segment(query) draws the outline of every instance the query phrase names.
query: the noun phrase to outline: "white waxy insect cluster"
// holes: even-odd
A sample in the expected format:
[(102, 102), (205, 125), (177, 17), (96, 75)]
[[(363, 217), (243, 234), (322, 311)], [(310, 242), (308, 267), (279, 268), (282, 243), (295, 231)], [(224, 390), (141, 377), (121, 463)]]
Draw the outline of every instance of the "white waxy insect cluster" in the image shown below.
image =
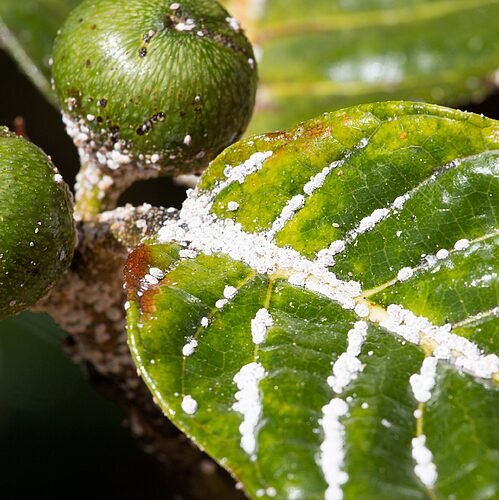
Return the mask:
[(251, 332), (253, 343), (257, 345), (261, 344), (265, 341), (267, 334), (268, 329), (273, 325), (274, 321), (272, 317), (266, 308), (262, 308), (257, 311), (255, 317), (251, 321)]
[(226, 286), (224, 289), (223, 294), (224, 298), (216, 301), (215, 305), (218, 309), (222, 309), (229, 301), (230, 300), (235, 297), (238, 291), (236, 287), (230, 286)]
[(178, 31), (191, 31), (195, 29), (196, 25), (194, 19), (190, 18), (186, 18), (185, 22), (180, 22), (175, 25), (175, 29)]
[(250, 158), (241, 164), (235, 167), (227, 167), (224, 172), (227, 180), (219, 185), (218, 189), (215, 190), (215, 194), (217, 194), (231, 184), (235, 182), (242, 184), (247, 176), (261, 169), (265, 160), (274, 154), (271, 150), (266, 152), (257, 152), (251, 155)]
[(271, 229), (267, 233), (267, 238), (272, 239), (279, 231), (283, 229), (287, 222), (288, 222), (294, 217), (295, 213), (303, 207), (305, 203), (305, 198), (302, 194), (298, 194), (290, 199), (286, 204), (282, 210), (280, 215), (273, 221)]
[(499, 358), (494, 354), (484, 355), (476, 345), (464, 337), (451, 333), (451, 325), (435, 326), (426, 317), (418, 316), (398, 305), (393, 304), (388, 306), (386, 315), (379, 324), (389, 331), (402, 337), (409, 342), (419, 345), (424, 343), (434, 346), (433, 357), (445, 360), (471, 374), (483, 378), (492, 378), (499, 370)]
[(454, 246), (454, 249), (460, 251), (467, 249), (469, 247), (470, 243), (468, 239), (461, 239), (457, 241)]
[(325, 500), (341, 500), (343, 497), (342, 485), (348, 481), (348, 475), (343, 469), (345, 454), (343, 444), (345, 440), (345, 429), (339, 419), (348, 413), (348, 404), (340, 398), (336, 398), (322, 408), (323, 415), (319, 422), (322, 427), (324, 435), (324, 439), (320, 447), (320, 461), (326, 483), (328, 484), (325, 494)]
[[(343, 498), (342, 485), (348, 481), (348, 474), (343, 470), (345, 453), (344, 447), (345, 437), (345, 429), (339, 418), (348, 414), (348, 403), (339, 398), (333, 398), (330, 403), (322, 408), (323, 415), (319, 422), (323, 429), (324, 439), (321, 445), (320, 464), (328, 486), (325, 496), (326, 500), (339, 500)], [(347, 334), (348, 339), (347, 350), (339, 356), (333, 365), (333, 375), (327, 378), (327, 382), (336, 394), (341, 394), (347, 385), (357, 378), (364, 367), (358, 358), (367, 335), (368, 326), (365, 321), (357, 321)]]
[(397, 275), (397, 279), (402, 282), (408, 280), (413, 276), (414, 272), (412, 268), (410, 267), (404, 267), (399, 271)]
[(234, 298), (238, 291), (236, 287), (232, 286), (225, 286), (223, 293), (225, 299), (229, 299), (227, 300)]
[(344, 388), (356, 378), (363, 367), (358, 357), (367, 334), (368, 324), (364, 321), (358, 321), (348, 333), (348, 343), (346, 352), (342, 353), (333, 365), (333, 375), (327, 378), (327, 382), (335, 393), (339, 394), (343, 392)]
[(192, 338), (187, 341), (187, 343), (183, 346), (182, 350), (182, 354), (185, 356), (189, 356), (193, 354), (198, 345), (198, 341)]
[(198, 404), (196, 400), (191, 396), (187, 395), (183, 397), (183, 399), (181, 405), (182, 410), (186, 413), (191, 415), (195, 414), (198, 408)]
[(378, 223), (386, 218), (390, 214), (390, 210), (387, 208), (378, 208), (373, 211), (370, 215), (365, 217), (361, 219), (358, 225), (349, 235), (349, 239), (353, 239), (360, 235), (372, 230)]
[(435, 384), (438, 359), (432, 356), (429, 356), (423, 361), (420, 373), (412, 375), (409, 380), (414, 396), (418, 402), (425, 403), (431, 398), (431, 392)]
[(433, 455), (426, 445), (426, 436), (423, 434), (412, 439), (412, 456), (416, 463), (414, 470), (416, 474), (425, 486), (432, 488), (435, 484), (438, 477), (436, 466), (433, 462)]
[(328, 267), (334, 265), (335, 261), (335, 256), (343, 251), (346, 247), (346, 242), (342, 240), (335, 240), (330, 244), (328, 248), (320, 250), (317, 254), (317, 261)]
[(344, 164), (344, 160), (339, 160), (334, 162), (333, 162), (328, 166), (326, 167), (320, 172), (311, 177), (309, 181), (305, 184), (303, 190), (307, 196), (312, 196), (313, 192), (322, 187), (327, 177), (333, 169), (336, 169), (340, 167)]
[(445, 260), (449, 255), (449, 251), (445, 249), (440, 249), (436, 254), (436, 258), (439, 260)]
[[(433, 457), (431, 451), (426, 447), (426, 435), (420, 435), (412, 439), (412, 455), (416, 464), (414, 470), (419, 479), (428, 487), (433, 487), (437, 478), (437, 471), (436, 466), (433, 462)], [(430, 400), (436, 381), (438, 359), (432, 355), (424, 359), (419, 373), (411, 376), (409, 380), (415, 399), (420, 403), (425, 403)], [(423, 416), (420, 407), (414, 413), (415, 418), (419, 419)]]
[(233, 379), (237, 386), (238, 390), (235, 395), (236, 401), (231, 408), (243, 415), (243, 420), (239, 427), (241, 435), (241, 448), (248, 454), (252, 460), (256, 460), (257, 442), (257, 426), (261, 416), (262, 410), (262, 404), (259, 386), (260, 381), (267, 375), (262, 365), (256, 362), (252, 362), (243, 366)]

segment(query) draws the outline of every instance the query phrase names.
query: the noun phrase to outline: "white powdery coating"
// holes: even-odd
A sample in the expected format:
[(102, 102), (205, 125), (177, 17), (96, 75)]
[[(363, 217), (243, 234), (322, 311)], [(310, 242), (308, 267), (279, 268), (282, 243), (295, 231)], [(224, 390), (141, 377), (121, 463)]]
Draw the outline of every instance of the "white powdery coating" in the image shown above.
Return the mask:
[(418, 402), (425, 403), (431, 398), (431, 392), (435, 384), (438, 359), (432, 356), (431, 356), (424, 359), (420, 372), (420, 373), (412, 375), (409, 380), (415, 398)]
[(267, 330), (273, 325), (274, 321), (272, 317), (266, 308), (262, 308), (257, 311), (255, 317), (251, 321), (251, 332), (253, 343), (257, 345), (261, 344), (265, 341), (267, 334)]
[(191, 415), (195, 413), (196, 412), (198, 408), (198, 404), (196, 400), (189, 395), (185, 395), (183, 399), (181, 405), (182, 410), (186, 413)]
[(436, 466), (433, 462), (433, 456), (430, 450), (426, 446), (426, 437), (424, 434), (412, 439), (412, 456), (416, 463), (415, 468), (414, 467), (415, 473), (425, 486), (432, 488), (435, 484), (438, 476)]
[(229, 203), (228, 201), (227, 207), (229, 211), (236, 211), (239, 207), (239, 203), (238, 203), (235, 201), (230, 201)]
[(348, 343), (346, 352), (342, 353), (333, 365), (333, 375), (327, 378), (327, 384), (339, 395), (347, 385), (357, 378), (358, 374), (362, 371), (363, 366), (358, 357), (361, 351), (361, 348), (366, 338), (368, 325), (365, 321), (358, 321), (348, 333)]
[(287, 222), (293, 218), (296, 212), (304, 206), (305, 202), (305, 195), (298, 194), (290, 199), (286, 204), (282, 210), (280, 215), (275, 219), (270, 230), (267, 233), (267, 237), (271, 239), (281, 230), (283, 229)]
[(192, 355), (195, 351), (195, 350), (198, 345), (198, 341), (195, 339), (191, 339), (183, 346), (182, 351), (183, 356), (188, 356)]
[(461, 239), (457, 241), (454, 246), (454, 249), (458, 251), (464, 250), (468, 248), (470, 244), (470, 241), (467, 239)]
[(408, 267), (404, 267), (399, 271), (397, 275), (397, 279), (402, 282), (407, 280), (411, 278), (413, 276), (414, 272), (412, 268)]
[(341, 500), (343, 497), (343, 492), (341, 486), (348, 481), (348, 475), (343, 469), (345, 454), (344, 448), (345, 434), (345, 429), (339, 419), (348, 413), (348, 404), (340, 398), (336, 398), (322, 408), (323, 417), (318, 421), (322, 427), (324, 435), (324, 440), (320, 447), (320, 463), (324, 477), (328, 485), (325, 495), (325, 500)]
[(216, 190), (216, 194), (220, 193), (224, 189), (231, 184), (235, 182), (243, 183), (247, 176), (261, 169), (266, 159), (273, 155), (273, 151), (268, 151), (266, 152), (257, 152), (251, 155), (250, 158), (241, 164), (235, 167), (227, 167), (224, 172), (227, 180), (219, 185)]
[(419, 345), (423, 343), (433, 345), (434, 349), (432, 354), (436, 358), (446, 360), (466, 372), (481, 378), (492, 378), (499, 369), (499, 357), (494, 354), (484, 355), (476, 345), (465, 338), (450, 332), (452, 325), (435, 326), (425, 317), (418, 316), (398, 305), (392, 304), (387, 307), (387, 316), (380, 322), (381, 326), (414, 344)]
[(209, 324), (209, 319), (207, 317), (203, 317), (200, 322), (201, 326), (205, 327), (206, 328)]
[(238, 291), (234, 286), (227, 286), (224, 288), (223, 295), (225, 299), (230, 299), (234, 298)]
[(237, 386), (238, 390), (235, 395), (236, 401), (231, 408), (243, 415), (243, 420), (239, 427), (241, 435), (241, 447), (250, 457), (252, 461), (256, 460), (256, 451), (257, 447), (256, 436), (256, 429), (262, 413), (262, 405), (259, 387), (259, 382), (267, 375), (262, 365), (256, 362), (252, 362), (243, 366), (233, 379)]

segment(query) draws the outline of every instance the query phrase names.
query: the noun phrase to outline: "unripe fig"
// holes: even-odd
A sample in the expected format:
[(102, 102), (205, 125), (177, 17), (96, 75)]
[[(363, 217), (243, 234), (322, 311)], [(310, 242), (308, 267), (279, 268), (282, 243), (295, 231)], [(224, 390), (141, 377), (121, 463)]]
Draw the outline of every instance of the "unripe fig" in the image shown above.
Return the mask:
[(223, 149), (237, 139), (245, 129), (253, 109), (257, 77), (252, 47), (237, 22), (214, 0), (183, 0), (175, 3), (163, 0), (84, 0), (70, 15), (56, 39), (53, 54), (53, 77), (55, 89), (70, 132), (79, 147), (94, 154), (99, 163), (115, 170), (122, 164), (134, 162), (141, 166), (157, 168), (163, 174), (200, 170)]
[(51, 286), (61, 275), (71, 262), (75, 239), (71, 197), (66, 185), (48, 157), (37, 147), (28, 141), (11, 133), (5, 127), (0, 127), (0, 319), (16, 313), (33, 304), (46, 293)]

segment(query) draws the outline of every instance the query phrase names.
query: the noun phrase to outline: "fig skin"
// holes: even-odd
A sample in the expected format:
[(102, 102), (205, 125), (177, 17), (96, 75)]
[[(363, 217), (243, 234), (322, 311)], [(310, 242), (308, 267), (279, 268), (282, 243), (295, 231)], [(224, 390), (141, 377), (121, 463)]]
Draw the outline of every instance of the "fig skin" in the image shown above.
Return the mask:
[(257, 80), (256, 65), (251, 45), (236, 21), (214, 0), (185, 0), (173, 3), (165, 0), (85, 0), (69, 15), (56, 40), (53, 53), (53, 82), (69, 131), (79, 149), (95, 154), (97, 161), (113, 170), (131, 162), (155, 168), (163, 175), (200, 171), (222, 150), (240, 137), (249, 122), (254, 104)]
[(0, 319), (13, 315), (32, 305), (45, 294), (71, 263), (75, 241), (75, 230), (72, 212), (72, 204), (70, 192), (55, 167), (42, 150), (28, 141), (10, 132), (5, 127), (0, 127)]

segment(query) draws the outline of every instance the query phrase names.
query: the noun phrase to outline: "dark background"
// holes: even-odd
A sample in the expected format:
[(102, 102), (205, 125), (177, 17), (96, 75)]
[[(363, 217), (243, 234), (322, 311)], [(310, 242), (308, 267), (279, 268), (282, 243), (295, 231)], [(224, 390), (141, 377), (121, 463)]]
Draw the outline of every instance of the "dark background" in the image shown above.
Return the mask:
[[(0, 495), (2, 499), (47, 498), (105, 498), (138, 499), (172, 498), (171, 486), (158, 471), (159, 466), (154, 459), (143, 454), (137, 449), (128, 431), (123, 425), (123, 413), (111, 402), (107, 401), (85, 382), (85, 375), (65, 357), (58, 344), (64, 336), (63, 331), (54, 336), (54, 326), (48, 318), (39, 318), (36, 324), (25, 314), (0, 323)], [(4, 52), (0, 51), (0, 124), (12, 127), (15, 117), (22, 116), (25, 120), (27, 133), (30, 139), (50, 155), (68, 183), (72, 186), (79, 166), (77, 154), (70, 140), (65, 134), (58, 112), (48, 104)], [(185, 191), (166, 179), (136, 183), (124, 196), (121, 201), (137, 204), (147, 202), (156, 205), (180, 207)], [(482, 103), (461, 106), (462, 109), (484, 114), (493, 118), (499, 118), (499, 91)]]

